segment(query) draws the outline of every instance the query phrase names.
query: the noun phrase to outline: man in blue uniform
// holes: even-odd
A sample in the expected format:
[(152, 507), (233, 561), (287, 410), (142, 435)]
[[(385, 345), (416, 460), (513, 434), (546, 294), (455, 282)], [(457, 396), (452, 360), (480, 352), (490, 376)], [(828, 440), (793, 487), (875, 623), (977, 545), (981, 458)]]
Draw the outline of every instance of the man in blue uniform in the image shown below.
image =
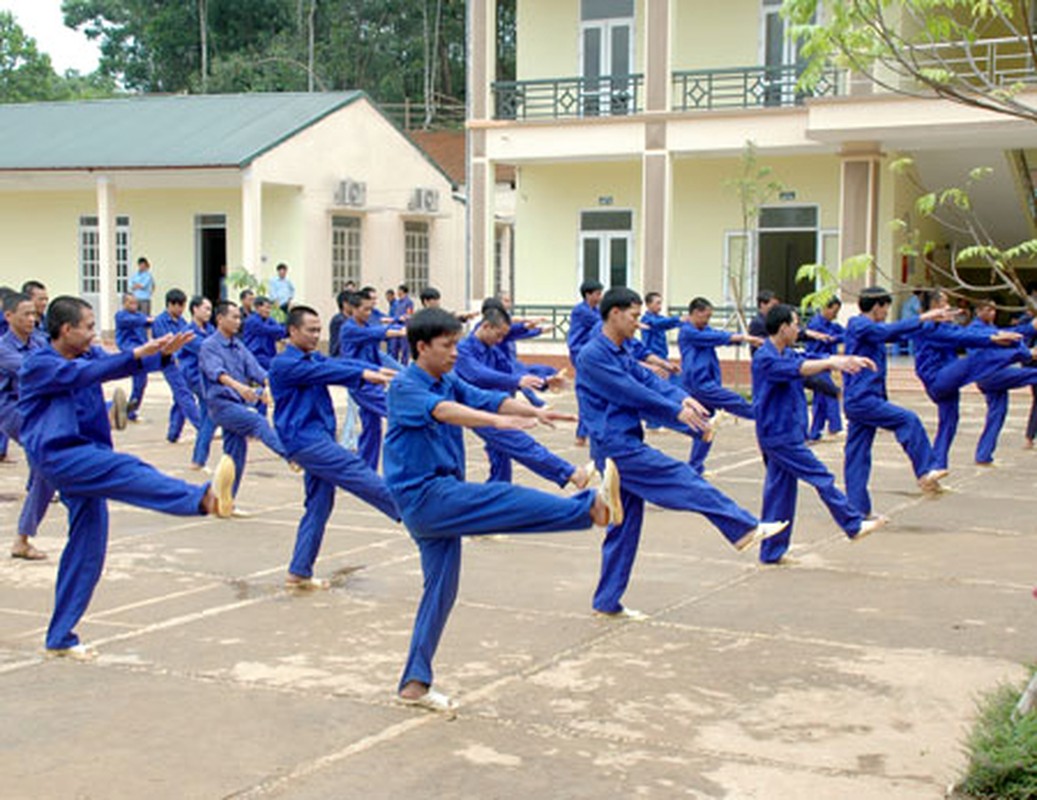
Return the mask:
[[(170, 409), (167, 433), (167, 441), (173, 443), (179, 440), (185, 421), (190, 421), (197, 431), (201, 423), (196, 402), (180, 368), (179, 354), (171, 359), (167, 367), (163, 368), (163, 374), (172, 394), (172, 405)], [(175, 288), (168, 291), (165, 296), (165, 310), (153, 319), (151, 328), (153, 337), (158, 338), (168, 333), (176, 334), (188, 330), (189, 324), (183, 315), (188, 301), (185, 292)]]
[[(600, 322), (600, 315), (596, 312), (601, 300), (604, 288), (599, 281), (591, 279), (583, 282), (580, 287), (582, 302), (573, 307), (570, 313), (567, 340), (570, 361), (575, 368), (582, 348), (586, 344), (595, 328)], [(587, 431), (582, 417), (578, 422), (576, 434), (576, 444), (581, 446), (587, 444)]]
[[(69, 512), (69, 538), (60, 560), (53, 613), (45, 641), (49, 655), (91, 659), (94, 653), (82, 645), (73, 630), (86, 609), (103, 569), (108, 530), (107, 499), (182, 516), (230, 513), (230, 487), (233, 482), (233, 465), (225, 460), (218, 469), (213, 485), (196, 486), (164, 475), (134, 456), (113, 451), (101, 383), (160, 365), (190, 337), (189, 332), (150, 340), (131, 351), (111, 355), (91, 344), (95, 336), (95, 317), (90, 305), (77, 297), (58, 297), (49, 305), (47, 325), (52, 343), (28, 356), (19, 374), (19, 409), (22, 415), (22, 439), (32, 464), (59, 492)], [(146, 365), (143, 360), (151, 356), (154, 363)]]
[[(369, 369), (376, 370), (385, 367), (396, 370), (402, 369), (401, 365), (378, 348), (384, 340), (405, 337), (406, 333), (402, 327), (382, 325), (371, 320), (377, 297), (362, 292), (358, 297), (352, 318), (345, 321), (340, 330), (340, 357), (363, 361)], [(359, 407), (362, 430), (357, 442), (359, 455), (372, 470), (377, 470), (381, 448), (382, 432), (382, 420), (387, 414), (385, 393), (383, 387), (366, 383), (354, 388), (351, 395)]]
[(242, 325), (242, 337), (245, 345), (254, 356), (259, 364), (264, 370), (268, 370), (272, 360), (277, 352), (277, 344), (288, 335), (284, 326), (272, 318), (271, 314), (273, 306), (269, 298), (260, 295), (254, 302), (253, 311), (244, 321)]
[[(1029, 360), (1030, 352), (1021, 341), (1023, 335), (1016, 331), (987, 331), (955, 324), (949, 321), (925, 321), (913, 335), (916, 373), (921, 380), (930, 399), (938, 406), (938, 427), (933, 442), (933, 467), (945, 474), (949, 468), (949, 454), (958, 426), (961, 388), (971, 382), (985, 380), (1013, 363)], [(941, 290), (932, 290), (923, 297), (923, 310), (940, 309), (953, 313), (946, 293)], [(959, 357), (958, 350), (970, 348), (968, 356)]]
[[(740, 395), (722, 386), (721, 368), (716, 352), (717, 347), (746, 342), (758, 348), (763, 341), (754, 336), (715, 329), (708, 325), (713, 311), (713, 304), (705, 297), (696, 297), (689, 304), (690, 321), (681, 326), (678, 341), (681, 357), (683, 389), (713, 415), (722, 410), (739, 417), (754, 419), (753, 406)], [(690, 466), (699, 474), (703, 473), (706, 458), (712, 446), (712, 437), (706, 436), (694, 439), (689, 459)]]
[[(824, 370), (813, 376), (815, 386), (823, 383), (829, 388), (829, 392), (814, 390), (813, 395), (813, 417), (807, 437), (809, 441), (820, 441), (827, 423), (829, 434), (834, 437), (842, 432), (843, 427), (838, 395), (839, 391), (832, 379), (828, 370)], [(806, 353), (815, 358), (824, 359), (838, 353), (838, 348), (844, 342), (845, 330), (836, 320), (842, 304), (840, 299), (833, 297), (810, 319), (807, 329), (822, 334), (828, 338), (812, 338), (807, 341)]]
[(287, 457), (282, 442), (265, 417), (259, 413), (257, 406), (263, 399), (267, 374), (236, 335), (240, 327), (240, 314), (236, 303), (225, 301), (216, 307), (216, 332), (205, 341), (199, 351), (199, 362), (207, 409), (214, 423), (223, 429), (223, 452), (232, 458), (235, 466), (235, 477), (232, 494), (236, 497), (245, 468), (249, 438), (258, 438), (272, 451), (282, 457)]
[(810, 358), (793, 349), (800, 335), (798, 314), (793, 307), (779, 303), (768, 312), (765, 323), (768, 338), (757, 351), (752, 362), (752, 382), (756, 435), (766, 466), (766, 475), (761, 516), (766, 519), (788, 519), (790, 524), (784, 531), (761, 544), (760, 561), (768, 564), (787, 563), (786, 553), (790, 544), (796, 507), (798, 481), (803, 480), (814, 487), (835, 521), (852, 541), (866, 536), (885, 523), (883, 516), (866, 520), (836, 486), (834, 477), (806, 445), (807, 409), (803, 380), (807, 375), (816, 375), (835, 369), (849, 373), (875, 369), (875, 363), (865, 357), (832, 355)]
[[(1037, 370), (1018, 366), (1011, 366), (999, 370), (977, 383), (986, 400), (987, 410), (984, 427), (976, 446), (975, 459), (977, 465), (986, 466), (992, 465), (997, 442), (1008, 412), (1010, 390), (1030, 386), (1037, 386)], [(996, 324), (997, 306), (993, 301), (984, 300), (977, 303), (971, 327), (988, 335), (998, 332)], [(1011, 329), (1023, 335), (1030, 345), (1037, 332), (1034, 317), (1028, 317)]]
[(627, 288), (615, 287), (605, 293), (599, 309), (604, 324), (583, 349), (577, 364), (576, 388), (580, 415), (589, 429), (592, 457), (600, 466), (606, 459), (613, 459), (621, 476), (622, 521), (609, 527), (602, 548), (601, 576), (593, 600), (594, 611), (605, 616), (643, 618), (640, 612), (624, 608), (621, 599), (629, 581), (640, 538), (645, 500), (665, 508), (703, 513), (718, 529), (727, 541), (740, 551), (782, 531), (787, 522), (761, 522), (703, 479), (688, 463), (678, 461), (645, 444), (641, 419), (651, 419), (688, 430), (709, 430), (708, 411), (679, 387), (660, 378), (639, 364), (625, 343), (637, 332), (642, 304), (639, 294)]
[[(22, 416), (18, 409), (18, 373), (27, 357), (32, 353), (47, 346), (47, 339), (35, 329), (36, 314), (34, 304), (28, 295), (11, 291), (4, 296), (3, 314), (8, 330), (0, 338), (0, 433), (21, 444)], [(43, 560), (47, 555), (33, 545), (32, 541), (52, 499), (54, 490), (30, 462), (26, 498), (19, 517), (11, 555), (14, 559)]]
[(880, 428), (892, 431), (912, 463), (914, 473), (922, 490), (930, 493), (940, 491), (939, 479), (947, 473), (935, 469), (932, 448), (924, 427), (916, 413), (889, 403), (886, 388), (886, 344), (916, 332), (924, 321), (951, 320), (954, 314), (947, 310), (934, 309), (919, 316), (894, 323), (885, 322), (892, 304), (892, 294), (880, 287), (869, 287), (862, 290), (858, 299), (859, 314), (850, 319), (846, 329), (846, 354), (869, 358), (877, 368), (847, 375), (844, 382), (844, 409), (849, 425), (845, 447), (844, 476), (845, 488), (852, 505), (868, 518), (873, 510), (868, 489), (871, 467), (871, 451), (876, 431)]
[[(659, 292), (650, 292), (645, 295), (645, 312), (641, 318), (641, 326), (640, 334), (641, 340), (648, 352), (657, 356), (662, 359), (669, 359), (669, 346), (667, 340), (667, 331), (679, 327), (683, 321), (680, 317), (663, 315), (663, 298)], [(675, 375), (674, 380), (679, 380)]]
[(357, 456), (335, 443), (336, 421), (328, 385), (357, 386), (363, 381), (384, 385), (391, 380), (392, 372), (370, 370), (360, 362), (341, 358), (329, 359), (318, 351), (322, 323), (316, 311), (306, 306), (294, 305), (288, 315), (287, 328), (290, 341), (284, 351), (273, 359), (269, 374), (271, 392), (275, 402), (274, 420), (276, 429), (291, 460), (305, 471), (305, 512), (299, 524), (294, 551), (286, 580), (287, 588), (308, 589), (328, 588), (328, 581), (313, 579), (313, 567), (319, 553), (327, 521), (334, 507), (336, 487), (350, 492), (398, 522), (399, 514), (383, 480)]
[(401, 700), (435, 710), (446, 710), (453, 706), (449, 698), (433, 688), (432, 660), (457, 593), (461, 558), (461, 537), (505, 532), (532, 533), (584, 529), (622, 518), (614, 464), (606, 465), (603, 492), (583, 491), (571, 497), (557, 497), (529, 488), (502, 483), (466, 484), (462, 427), (531, 428), (541, 421), (565, 417), (534, 408), (503, 393), (482, 391), (457, 377), (452, 371), (462, 327), (456, 317), (443, 309), (427, 308), (413, 315), (407, 330), (413, 363), (391, 383), (388, 395), (389, 424), (385, 445), (385, 478), (404, 522), (420, 550), (424, 584), (407, 661), (398, 687)]
[[(480, 389), (503, 392), (513, 397), (522, 388), (537, 389), (544, 388), (546, 381), (535, 374), (510, 368), (507, 351), (502, 351), (499, 346), (511, 329), (511, 318), (500, 307), (485, 308), (480, 326), (461, 341), (457, 348), (456, 375)], [(492, 428), (475, 428), (475, 433), (483, 440), (490, 465), (489, 481), (511, 482), (512, 476), (511, 460), (515, 459), (535, 473), (564, 487), (570, 482), (579, 489), (585, 489), (590, 479), (587, 471), (560, 458), (523, 431), (517, 430), (499, 430)]]
[[(148, 329), (152, 321), (148, 316), (138, 311), (138, 299), (131, 292), (123, 295), (123, 308), (115, 314), (115, 338), (117, 347), (124, 352), (129, 352), (144, 344), (148, 338)], [(147, 370), (138, 370), (133, 373), (131, 393), (128, 406), (128, 418), (132, 421), (137, 420), (147, 383)]]
[(185, 381), (197, 404), (199, 423), (190, 466), (196, 470), (205, 470), (211, 444), (216, 427), (208, 411), (200, 370), (199, 357), (201, 346), (215, 331), (211, 323), (212, 307), (208, 298), (196, 296), (190, 301), (189, 308), (191, 319), (187, 329), (194, 334), (194, 338), (187, 342), (178, 354), (180, 367)]

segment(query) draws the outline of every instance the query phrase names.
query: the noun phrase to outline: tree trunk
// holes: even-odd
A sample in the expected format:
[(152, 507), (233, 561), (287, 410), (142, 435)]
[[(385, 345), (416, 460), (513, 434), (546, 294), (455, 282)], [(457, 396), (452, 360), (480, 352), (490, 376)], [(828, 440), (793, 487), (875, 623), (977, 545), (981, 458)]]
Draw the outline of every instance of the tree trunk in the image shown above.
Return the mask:
[(201, 90), (203, 94), (207, 92), (208, 58), (207, 49), (207, 0), (198, 0), (198, 7), (200, 34)]

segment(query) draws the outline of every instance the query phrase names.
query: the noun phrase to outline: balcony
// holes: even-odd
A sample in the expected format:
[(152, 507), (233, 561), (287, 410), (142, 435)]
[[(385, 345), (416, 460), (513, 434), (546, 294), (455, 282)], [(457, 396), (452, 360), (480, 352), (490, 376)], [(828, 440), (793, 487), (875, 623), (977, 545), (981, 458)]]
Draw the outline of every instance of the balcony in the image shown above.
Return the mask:
[(672, 78), (673, 93), (672, 106), (673, 111), (690, 111), (724, 109), (743, 109), (773, 107), (784, 107), (800, 105), (809, 97), (831, 97), (845, 94), (845, 75), (835, 68), (825, 70), (817, 83), (810, 91), (804, 92), (797, 87), (800, 71), (796, 64), (778, 67), (768, 66), (732, 68), (713, 70), (695, 70), (674, 72)]
[[(643, 111), (643, 74), (596, 77), (494, 82), (492, 86), (495, 98), (495, 119), (506, 120), (582, 118), (632, 115)], [(845, 76), (837, 69), (826, 70), (815, 88), (809, 92), (800, 91), (796, 85), (799, 73), (795, 65), (779, 67), (738, 67), (714, 70), (677, 71), (672, 74), (673, 93), (671, 110), (684, 112), (701, 110), (774, 107), (801, 105), (808, 96), (836, 96), (845, 93)]]

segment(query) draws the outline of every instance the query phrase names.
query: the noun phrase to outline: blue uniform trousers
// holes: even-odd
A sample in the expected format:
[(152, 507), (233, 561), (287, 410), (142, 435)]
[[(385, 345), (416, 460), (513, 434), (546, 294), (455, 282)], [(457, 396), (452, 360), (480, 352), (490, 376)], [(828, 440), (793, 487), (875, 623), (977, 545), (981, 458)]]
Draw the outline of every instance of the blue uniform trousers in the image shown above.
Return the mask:
[(163, 368), (163, 374), (171, 390), (173, 403), (170, 409), (167, 440), (175, 443), (180, 437), (185, 421), (189, 421), (196, 430), (200, 429), (201, 423), (200, 414), (193, 395), (178, 365), (172, 363)]
[(17, 534), (33, 537), (37, 534), (39, 525), (45, 516), (55, 493), (55, 489), (43, 475), (37, 469), (30, 467), (30, 471), (27, 486), (27, 495), (20, 513)]
[(757, 526), (758, 520), (705, 480), (686, 463), (680, 462), (651, 447), (643, 446), (633, 454), (612, 456), (619, 470), (625, 521), (621, 525), (608, 527), (602, 547), (601, 575), (593, 599), (593, 609), (607, 613), (622, 611), (621, 598), (627, 587), (637, 552), (642, 524), (644, 501), (648, 501), (663, 508), (701, 513), (716, 527), (729, 542), (734, 543)]
[(148, 381), (148, 372), (142, 369), (134, 372), (132, 375), (132, 385), (131, 392), (128, 402), (129, 412), (127, 417), (131, 420), (137, 419), (137, 413), (142, 403), (145, 391)]
[(981, 382), (1013, 363), (1028, 357), (1030, 353), (1022, 346), (974, 350), (965, 357), (956, 359), (945, 366), (925, 386), (928, 395), (938, 407), (938, 427), (933, 442), (933, 468), (947, 469), (949, 463), (949, 453), (958, 427), (960, 408), (960, 388), (974, 381)]
[(568, 483), (569, 478), (575, 471), (575, 466), (554, 454), (522, 430), (503, 430), (492, 428), (478, 428), (473, 430), (485, 443), (485, 449), (490, 465), (489, 482), (499, 482), (510, 483), (512, 479), (512, 469), (511, 460), (514, 459), (538, 475), (563, 487)]
[(202, 515), (201, 503), (208, 485), (193, 485), (165, 475), (134, 456), (91, 445), (84, 445), (62, 453), (59, 462), (44, 471), (44, 477), (61, 491), (61, 498), (69, 513), (69, 538), (59, 562), (54, 609), (46, 637), (46, 647), (54, 649), (68, 648), (78, 644), (79, 640), (73, 629), (85, 612), (103, 569), (108, 533), (107, 498), (178, 516)]
[(975, 462), (983, 464), (992, 462), (998, 439), (1008, 412), (1010, 390), (1026, 386), (1037, 387), (1037, 370), (1013, 367), (1004, 369), (987, 378), (979, 387), (983, 392), (987, 406), (985, 425), (978, 441), (975, 453)]
[(209, 406), (209, 411), (213, 422), (223, 428), (223, 451), (234, 460), (236, 471), (233, 493), (236, 497), (244, 473), (247, 456), (248, 438), (258, 438), (271, 450), (281, 457), (287, 458), (287, 454), (279, 437), (265, 417), (260, 415), (255, 407), (228, 402), (218, 402)]
[[(814, 391), (812, 403), (813, 417), (808, 436), (809, 440), (816, 440), (820, 438), (827, 423), (829, 433), (837, 433), (843, 429), (839, 400), (837, 396), (830, 396), (820, 391)], [(833, 391), (838, 391), (829, 373), (825, 372), (814, 376), (815, 380), (830, 386)]]
[(499, 483), (469, 484), (450, 476), (432, 477), (419, 491), (420, 497), (407, 503), (413, 511), (404, 514), (404, 521), (420, 552), (424, 583), (423, 595), (417, 612), (407, 661), (400, 683), (401, 688), (411, 680), (431, 685), (433, 681), (432, 660), (457, 594), (460, 573), (462, 536), (498, 533), (540, 533), (591, 528), (590, 510), (596, 494), (588, 490), (569, 497), (554, 496), (525, 487)]
[(868, 486), (871, 468), (871, 452), (876, 430), (880, 428), (892, 431), (911, 461), (916, 479), (933, 469), (933, 452), (924, 427), (917, 414), (892, 404), (885, 400), (871, 400), (863, 404), (855, 403), (845, 407), (848, 424), (848, 432), (845, 446), (844, 479), (847, 495), (852, 505), (867, 517), (872, 510)]
[[(738, 394), (723, 387), (708, 387), (703, 389), (696, 388), (691, 394), (693, 398), (703, 405), (712, 413), (719, 409), (723, 409), (736, 416), (748, 419), (754, 419), (755, 417), (751, 404)], [(692, 444), (689, 459), (689, 464), (700, 476), (704, 470), (704, 463), (712, 447), (712, 441), (704, 441), (700, 436), (696, 436)]]
[(369, 388), (363, 387), (355, 392), (351, 392), (358, 406), (362, 429), (357, 441), (357, 453), (372, 470), (377, 472), (382, 440), (382, 419), (388, 415), (385, 394), (380, 388), (372, 386)]
[(305, 470), (305, 512), (300, 521), (293, 555), (289, 568), (289, 573), (302, 577), (312, 577), (314, 564), (319, 553), (327, 522), (334, 508), (336, 487), (347, 491), (381, 511), (394, 521), (399, 521), (399, 512), (382, 478), (374, 472), (355, 454), (346, 450), (330, 439), (291, 453), (292, 460)]
[(203, 393), (198, 389), (191, 388), (196, 400), (199, 416), (199, 423), (191, 461), (194, 465), (204, 466), (208, 459), (212, 440), (217, 427), (208, 410), (208, 406)]
[(0, 458), (6, 458), (8, 452), (9, 438), (6, 433), (0, 432)]
[(835, 478), (823, 463), (803, 444), (769, 448), (761, 447), (766, 467), (766, 472), (761, 517), (766, 520), (789, 520), (789, 525), (783, 532), (761, 542), (760, 559), (764, 564), (778, 561), (789, 548), (797, 503), (798, 481), (802, 480), (814, 487), (839, 527), (851, 538), (859, 532), (864, 516), (851, 505), (846, 495), (836, 487)]

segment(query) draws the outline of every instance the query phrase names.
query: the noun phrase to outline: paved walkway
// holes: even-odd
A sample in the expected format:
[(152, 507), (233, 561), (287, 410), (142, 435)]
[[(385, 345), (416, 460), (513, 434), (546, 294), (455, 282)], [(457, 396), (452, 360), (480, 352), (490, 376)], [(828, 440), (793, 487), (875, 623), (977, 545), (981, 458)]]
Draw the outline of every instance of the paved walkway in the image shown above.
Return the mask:
[[(617, 623), (591, 618), (588, 606), (596, 578), (599, 532), (467, 541), (461, 595), (437, 659), (439, 685), (462, 703), (453, 719), (400, 707), (392, 700), (422, 582), (416, 550), (404, 530), (341, 494), (317, 570), (336, 584), (329, 592), (295, 598), (280, 588), (301, 507), (302, 479), (255, 445), (240, 502), (256, 513), (252, 520), (178, 520), (113, 504), (108, 568), (80, 631), (102, 654), (91, 665), (42, 659), (41, 648), (65, 526), (63, 508), (54, 506), (38, 542), (53, 558), (43, 565), (0, 559), (0, 789), (3, 798), (612, 798), (939, 798), (961, 772), (961, 746), (979, 694), (1006, 680), (1020, 680), (1037, 653), (1035, 482), (1037, 453), (1019, 449), (1028, 395), (1021, 395), (1011, 413), (995, 470), (974, 468), (970, 452), (982, 420), (980, 398), (967, 397), (948, 495), (924, 500), (894, 439), (881, 434), (875, 452), (875, 506), (895, 518), (892, 526), (853, 546), (838, 533), (812, 491), (802, 491), (792, 568), (758, 568), (750, 554), (738, 555), (700, 517), (651, 509), (627, 603), (652, 615), (647, 623)], [(717, 484), (755, 511), (760, 503), (762, 470), (749, 426), (724, 429), (710, 462)], [(160, 389), (144, 404), (145, 421), (118, 435), (116, 444), (186, 478), (190, 444), (167, 445)], [(0, 468), (0, 509), (5, 537), (11, 529), (25, 475), (24, 462)], [(543, 440), (576, 462), (587, 457), (572, 446), (572, 430), (542, 431)], [(654, 434), (652, 444), (682, 457), (688, 444), (675, 434)], [(485, 477), (485, 457), (470, 440), (471, 478)], [(830, 465), (841, 466), (841, 447), (825, 443), (817, 451)], [(916, 392), (903, 397), (932, 423), (936, 414)], [(554, 490), (519, 468), (520, 481)]]

